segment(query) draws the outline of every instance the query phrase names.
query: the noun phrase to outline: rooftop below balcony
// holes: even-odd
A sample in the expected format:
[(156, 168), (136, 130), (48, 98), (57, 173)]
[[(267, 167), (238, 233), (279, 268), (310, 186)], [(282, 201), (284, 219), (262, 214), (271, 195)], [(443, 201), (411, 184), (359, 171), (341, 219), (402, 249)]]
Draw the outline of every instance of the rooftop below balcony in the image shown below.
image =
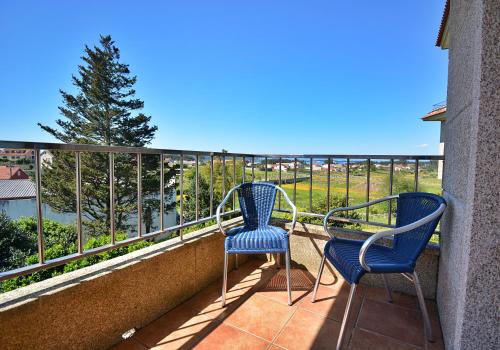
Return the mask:
[[(318, 300), (314, 303), (310, 302), (314, 278), (307, 270), (292, 269), (293, 306), (287, 306), (286, 279), (285, 270), (278, 268), (272, 263), (257, 259), (252, 259), (230, 273), (228, 279), (228, 304), (223, 309), (220, 297), (222, 280), (214, 282), (188, 300), (137, 331), (130, 337), (112, 348), (114, 350), (167, 349), (333, 349), (336, 343), (350, 287), (342, 278), (324, 277), (318, 290)], [(426, 342), (424, 328), (416, 297), (400, 293), (393, 293), (393, 303), (388, 303), (385, 289), (362, 286), (353, 305), (354, 309), (344, 345), (345, 349), (394, 349), (444, 349), (435, 302), (428, 301), (436, 339), (435, 343)]]

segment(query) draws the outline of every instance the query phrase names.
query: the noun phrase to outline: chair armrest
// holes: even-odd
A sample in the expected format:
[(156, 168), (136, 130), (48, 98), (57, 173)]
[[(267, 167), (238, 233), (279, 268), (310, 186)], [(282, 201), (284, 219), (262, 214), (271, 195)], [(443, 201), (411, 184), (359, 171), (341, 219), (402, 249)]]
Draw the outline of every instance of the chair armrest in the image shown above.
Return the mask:
[(279, 186), (275, 186), (283, 195), (286, 201), (292, 209), (293, 215), (292, 220), (292, 224), (290, 229), (288, 232), (288, 233), (290, 236), (293, 232), (296, 224), (297, 216), (297, 208), (289, 198), (285, 191), (280, 187)]
[(432, 221), (438, 217), (443, 213), (446, 208), (446, 204), (442, 203), (437, 210), (427, 216), (412, 223), (398, 228), (384, 231), (376, 233), (366, 240), (362, 246), (360, 250), (359, 257), (359, 261), (361, 265), (365, 270), (370, 271), (370, 267), (366, 264), (365, 257), (368, 250), (370, 246), (380, 239), (384, 237), (401, 234), (405, 233), (428, 223)]
[(240, 187), (240, 185), (234, 187), (227, 193), (225, 197), (219, 205), (216, 210), (216, 218), (218, 227), (223, 235), (226, 236), (226, 232), (223, 227), (222, 224), (221, 212), (225, 204), (228, 200), (234, 191)]
[[(334, 209), (327, 213), (325, 217), (324, 216), (323, 225), (324, 231), (332, 238), (335, 236), (329, 231), (328, 226), (328, 221), (331, 216), (335, 213), (345, 211), (354, 210), (366, 207), (382, 202), (394, 199), (397, 199), (399, 195), (392, 195), (382, 198), (378, 199), (368, 202), (357, 205), (347, 207), (343, 207)], [(332, 218), (335, 219), (335, 217)]]

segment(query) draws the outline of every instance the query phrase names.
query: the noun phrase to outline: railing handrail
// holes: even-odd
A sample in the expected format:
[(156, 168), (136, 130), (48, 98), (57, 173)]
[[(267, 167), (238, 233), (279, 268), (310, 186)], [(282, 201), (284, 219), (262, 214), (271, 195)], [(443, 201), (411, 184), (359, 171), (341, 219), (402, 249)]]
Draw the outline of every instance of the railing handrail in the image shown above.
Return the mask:
[(325, 159), (329, 158), (338, 159), (360, 159), (385, 160), (389, 159), (406, 160), (444, 160), (444, 155), (412, 155), (390, 154), (330, 154), (326, 153), (322, 154), (263, 154), (251, 153), (229, 152), (207, 151), (175, 149), (124, 146), (83, 144), (42, 142), (0, 140), (0, 148), (17, 148), (28, 149), (51, 150), (94, 152), (142, 154), (169, 154), (194, 156), (198, 155), (205, 156), (229, 156), (279, 159), (288, 160), (292, 162), (294, 158), (303, 158), (308, 159), (312, 158)]

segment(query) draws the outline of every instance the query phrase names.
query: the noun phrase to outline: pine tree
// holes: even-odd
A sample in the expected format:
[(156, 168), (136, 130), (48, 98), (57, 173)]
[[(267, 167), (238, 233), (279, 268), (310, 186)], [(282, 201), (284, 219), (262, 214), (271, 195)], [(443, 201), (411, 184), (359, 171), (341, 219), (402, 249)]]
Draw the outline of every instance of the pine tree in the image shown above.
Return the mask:
[[(136, 92), (133, 87), (137, 80), (137, 76), (131, 75), (128, 65), (120, 62), (120, 52), (110, 36), (101, 36), (99, 45), (92, 48), (85, 46), (82, 64), (78, 66), (78, 76), (72, 76), (72, 82), (78, 92), (73, 94), (60, 90), (64, 104), (58, 108), (63, 118), (55, 121), (59, 128), (38, 124), (44, 130), (65, 143), (143, 147), (150, 144), (158, 127), (150, 125), (151, 117), (137, 112), (143, 108), (144, 102), (134, 96)], [(109, 154), (84, 152), (81, 156), (82, 166), (82, 208), (86, 233), (93, 236), (109, 232), (110, 220), (109, 191)], [(75, 157), (73, 152), (55, 151), (51, 164), (44, 164), (42, 178), (43, 198), (52, 208), (61, 212), (75, 212), (76, 205), (75, 190)], [(133, 223), (128, 223), (131, 214), (137, 215), (137, 191), (136, 187), (137, 167), (135, 154), (115, 154), (115, 222), (117, 231), (135, 227)], [(154, 198), (159, 194), (159, 156), (155, 155), (143, 156), (143, 177), (144, 219), (150, 221), (148, 215), (159, 208), (159, 200)], [(166, 193), (173, 190), (170, 179), (175, 175), (175, 169), (165, 166)], [(173, 202), (165, 206), (166, 211), (173, 207)]]

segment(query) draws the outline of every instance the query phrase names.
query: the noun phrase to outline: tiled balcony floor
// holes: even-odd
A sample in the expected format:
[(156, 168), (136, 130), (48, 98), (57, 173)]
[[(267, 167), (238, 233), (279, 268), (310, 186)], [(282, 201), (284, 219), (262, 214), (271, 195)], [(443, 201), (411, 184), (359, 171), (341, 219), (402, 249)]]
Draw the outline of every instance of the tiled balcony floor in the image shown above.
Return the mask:
[[(350, 286), (342, 280), (324, 280), (320, 286), (316, 303), (311, 303), (311, 293), (314, 277), (302, 270), (292, 270), (293, 292), (293, 306), (287, 306), (286, 280), (285, 271), (258, 260), (253, 259), (228, 275), (228, 306), (221, 308), (220, 297), (221, 281), (214, 283), (184, 303), (138, 331), (130, 338), (115, 346), (113, 350), (177, 349), (335, 349), (337, 338)], [(357, 291), (344, 349), (395, 349), (443, 349), (441, 331), (439, 326), (435, 304), (429, 301), (428, 305), (437, 339), (435, 343), (430, 343), (425, 340), (421, 315), (415, 297), (393, 293), (394, 303), (387, 303), (385, 290), (360, 286)]]

